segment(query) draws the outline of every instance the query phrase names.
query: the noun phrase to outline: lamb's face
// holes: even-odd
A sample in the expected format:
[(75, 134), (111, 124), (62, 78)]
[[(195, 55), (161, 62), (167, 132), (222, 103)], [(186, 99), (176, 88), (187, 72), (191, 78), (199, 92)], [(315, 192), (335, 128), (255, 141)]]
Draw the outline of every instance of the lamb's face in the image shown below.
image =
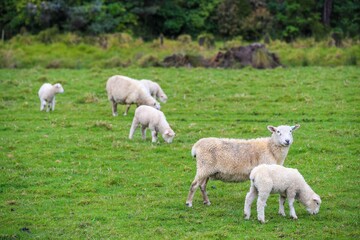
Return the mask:
[(307, 211), (311, 214), (317, 214), (319, 211), (321, 203), (321, 201), (320, 197), (316, 194), (314, 194), (312, 198), (306, 203)]
[(160, 110), (160, 103), (156, 101), (155, 101), (152, 106), (153, 107), (158, 110)]
[(56, 93), (64, 93), (64, 90), (61, 84), (59, 83), (58, 83), (54, 85), (56, 90)]
[(162, 136), (165, 141), (165, 142), (170, 143), (172, 142), (174, 137), (175, 137), (175, 132), (171, 129), (167, 129)]
[(271, 133), (272, 131), (272, 137), (278, 144), (279, 145), (286, 147), (290, 146), (292, 144), (293, 140), (292, 132), (299, 128), (300, 126), (301, 125), (289, 126), (282, 126), (284, 125), (276, 127), (270, 126), (268, 126), (268, 129)]
[(160, 101), (165, 103), (167, 100), (168, 99), (166, 95), (164, 94), (159, 96)]

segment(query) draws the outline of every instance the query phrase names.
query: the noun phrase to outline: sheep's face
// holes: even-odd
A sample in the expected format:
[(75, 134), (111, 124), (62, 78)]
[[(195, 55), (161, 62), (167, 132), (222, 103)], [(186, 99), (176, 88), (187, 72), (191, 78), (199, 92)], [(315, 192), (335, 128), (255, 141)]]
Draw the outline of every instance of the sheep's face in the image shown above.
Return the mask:
[(64, 93), (64, 90), (61, 84), (59, 83), (55, 84), (54, 86), (56, 90), (56, 93)]
[(164, 138), (165, 142), (170, 143), (172, 142), (174, 137), (175, 137), (175, 133), (172, 129), (168, 129), (162, 134), (163, 140)]
[(159, 103), (156, 101), (155, 101), (152, 106), (153, 107), (158, 110), (160, 110), (160, 103)]
[(163, 94), (159, 96), (160, 101), (165, 103), (167, 100), (168, 99), (166, 95), (164, 94)]
[(306, 203), (307, 211), (311, 214), (316, 214), (318, 213), (320, 208), (321, 202), (320, 196), (319, 196), (316, 194), (315, 193), (311, 199)]
[(292, 132), (299, 128), (300, 126), (301, 125), (289, 126), (282, 126), (284, 125), (276, 127), (272, 126), (268, 126), (268, 129), (271, 133), (272, 131), (272, 137), (278, 145), (280, 145), (286, 147), (290, 146), (292, 144), (293, 140)]

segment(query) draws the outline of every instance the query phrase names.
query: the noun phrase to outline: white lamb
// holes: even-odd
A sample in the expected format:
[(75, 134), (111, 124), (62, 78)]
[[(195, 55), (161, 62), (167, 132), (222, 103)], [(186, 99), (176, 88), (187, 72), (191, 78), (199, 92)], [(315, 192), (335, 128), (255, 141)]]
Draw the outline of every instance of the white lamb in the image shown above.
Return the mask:
[(58, 93), (62, 93), (65, 91), (64, 90), (61, 84), (59, 83), (52, 85), (49, 83), (44, 83), (40, 88), (38, 92), (38, 95), (40, 99), (40, 111), (43, 111), (46, 106), (47, 106), (46, 110), (47, 112), (51, 109), (53, 112), (55, 109), (55, 95)]
[(154, 82), (150, 80), (142, 79), (144, 80), (140, 80), (140, 81), (147, 90), (151, 96), (160, 100), (160, 101), (165, 103), (167, 100), (168, 99), (166, 95), (158, 83)]
[(297, 169), (288, 168), (278, 165), (261, 164), (253, 169), (250, 175), (251, 184), (249, 192), (247, 193), (244, 208), (245, 219), (249, 219), (251, 214), (251, 204), (258, 195), (257, 204), (257, 209), (258, 219), (261, 223), (265, 222), (264, 210), (267, 199), (271, 193), (280, 193), (279, 202), (279, 214), (285, 217), (284, 204), (287, 197), (290, 210), (290, 215), (293, 219), (297, 219), (297, 217), (293, 204), (296, 199), (306, 206), (307, 210), (310, 214), (316, 214), (319, 212), (321, 201), (320, 197), (311, 189)]
[(157, 142), (157, 134), (160, 133), (165, 141), (170, 144), (175, 136), (175, 132), (171, 128), (168, 123), (164, 114), (160, 111), (148, 106), (142, 105), (136, 109), (129, 135), (129, 139), (132, 139), (135, 131), (139, 124), (141, 124), (142, 137), (145, 141), (146, 137), (146, 129), (149, 128), (152, 132), (152, 142)]
[(132, 103), (138, 106), (143, 105), (147, 105), (155, 108), (160, 110), (160, 105), (146, 90), (142, 84), (138, 81), (125, 76), (116, 75), (109, 78), (107, 82), (106, 87), (108, 98), (112, 103), (112, 110), (113, 116), (118, 116), (117, 109), (117, 104), (123, 104), (127, 105), (124, 115), (127, 115), (129, 109)]
[(194, 194), (196, 190), (200, 185), (204, 205), (211, 205), (206, 192), (206, 186), (209, 178), (226, 182), (240, 182), (248, 180), (251, 171), (254, 167), (263, 163), (283, 165), (285, 159), (288, 153), (289, 148), (293, 141), (292, 132), (300, 127), (300, 125), (294, 126), (281, 126), (277, 127), (269, 126), (266, 128), (272, 133), (272, 137), (245, 140), (239, 139), (204, 138), (195, 143), (192, 149), (192, 156), (196, 158), (197, 169), (195, 178), (191, 185), (189, 193), (187, 198), (186, 205), (191, 207)]

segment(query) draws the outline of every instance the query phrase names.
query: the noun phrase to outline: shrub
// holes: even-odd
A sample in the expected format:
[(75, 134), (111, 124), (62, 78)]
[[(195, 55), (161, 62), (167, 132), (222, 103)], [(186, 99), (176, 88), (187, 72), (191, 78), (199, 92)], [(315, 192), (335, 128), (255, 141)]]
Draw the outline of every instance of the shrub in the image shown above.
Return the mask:
[(215, 46), (215, 39), (213, 35), (211, 34), (205, 33), (198, 36), (198, 42), (200, 46), (204, 46), (208, 49), (214, 48)]
[(188, 44), (192, 42), (192, 39), (190, 35), (185, 34), (181, 35), (176, 39), (183, 44)]
[(56, 38), (59, 32), (58, 28), (56, 27), (52, 27), (40, 32), (37, 36), (38, 40), (43, 43), (48, 44), (52, 43), (56, 41)]

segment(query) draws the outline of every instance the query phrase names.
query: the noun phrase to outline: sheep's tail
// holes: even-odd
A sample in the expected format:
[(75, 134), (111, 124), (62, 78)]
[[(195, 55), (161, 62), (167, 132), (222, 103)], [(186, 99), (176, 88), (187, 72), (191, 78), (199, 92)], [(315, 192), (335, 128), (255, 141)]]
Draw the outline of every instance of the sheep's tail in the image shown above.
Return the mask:
[(196, 151), (195, 144), (192, 148), (191, 153), (192, 157), (195, 158), (196, 158)]

